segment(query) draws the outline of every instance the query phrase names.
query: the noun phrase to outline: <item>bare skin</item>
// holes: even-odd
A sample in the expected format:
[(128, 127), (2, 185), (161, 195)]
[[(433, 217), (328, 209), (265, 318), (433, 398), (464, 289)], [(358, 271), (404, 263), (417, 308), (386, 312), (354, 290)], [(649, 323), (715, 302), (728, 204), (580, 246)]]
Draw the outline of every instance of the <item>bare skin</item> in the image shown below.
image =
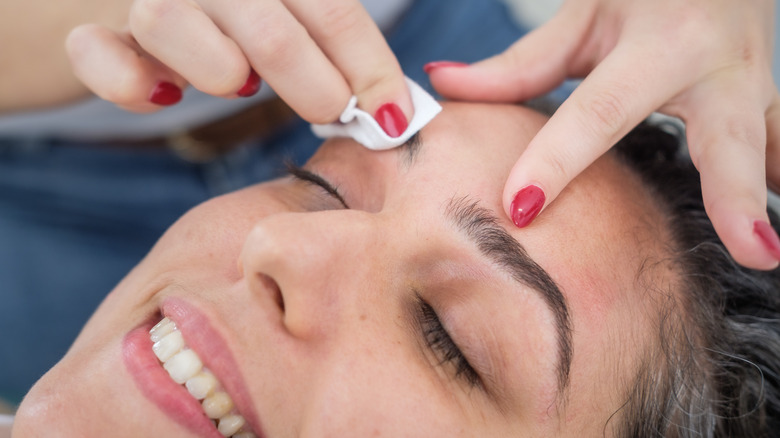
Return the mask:
[[(637, 270), (648, 260), (662, 255), (664, 235), (656, 209), (637, 177), (610, 157), (602, 158), (576, 180), (543, 218), (521, 231), (502, 217), (498, 190), (516, 157), (547, 119), (525, 108), (452, 103), (422, 132), (423, 143), (412, 160), (405, 148), (375, 153), (347, 139), (328, 140), (305, 167), (335, 185), (350, 209), (316, 184), (287, 178), (249, 188), (206, 202), (181, 218), (102, 304), (65, 358), (32, 388), (19, 410), (14, 437), (40, 436), (55, 427), (60, 436), (200, 436), (148, 397), (147, 373), (132, 374), (126, 340), (166, 315), (177, 321), (186, 340), (224, 384), (237, 399), (255, 432), (267, 437), (464, 436), (496, 437), (609, 436), (639, 360), (658, 345), (659, 301), (637, 282)], [(479, 248), (452, 215), (473, 203), (495, 219), (495, 226), (524, 247), (529, 257), (557, 283), (568, 308), (568, 318), (555, 310), (540, 291), (517, 280)], [(431, 347), (420, 326), (419, 299), (429, 302), (477, 376), (477, 381), (454, 360), (442, 361), (441, 350)], [(562, 375), (561, 332), (560, 319), (570, 319), (570, 370)], [(653, 270), (643, 279), (668, 284), (667, 272)], [(171, 391), (163, 405), (192, 397)], [(219, 348), (205, 348), (203, 339), (212, 339)]]

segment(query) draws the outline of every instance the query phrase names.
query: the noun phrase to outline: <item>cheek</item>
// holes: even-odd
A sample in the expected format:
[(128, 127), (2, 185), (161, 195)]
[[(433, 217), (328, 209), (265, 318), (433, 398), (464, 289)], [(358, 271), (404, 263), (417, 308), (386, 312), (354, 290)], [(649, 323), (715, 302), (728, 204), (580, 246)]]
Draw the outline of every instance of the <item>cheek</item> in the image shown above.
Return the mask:
[(443, 433), (451, 434), (464, 426), (451, 408), (453, 401), (442, 398), (443, 388), (437, 388), (435, 381), (405, 350), (382, 347), (376, 340), (370, 345), (356, 347), (349, 350), (341, 349), (337, 357), (321, 362), (315, 367), (314, 385), (302, 399), (309, 399), (304, 430), (319, 436), (353, 436), (420, 437), (439, 436)]
[(214, 275), (235, 279), (239, 277), (236, 262), (247, 236), (256, 222), (265, 217), (291, 209), (276, 195), (285, 193), (277, 181), (267, 184), (255, 186), (233, 193), (215, 198), (201, 204), (189, 211), (170, 227), (155, 245), (141, 265), (142, 270), (151, 270), (156, 273), (185, 269), (204, 269)]

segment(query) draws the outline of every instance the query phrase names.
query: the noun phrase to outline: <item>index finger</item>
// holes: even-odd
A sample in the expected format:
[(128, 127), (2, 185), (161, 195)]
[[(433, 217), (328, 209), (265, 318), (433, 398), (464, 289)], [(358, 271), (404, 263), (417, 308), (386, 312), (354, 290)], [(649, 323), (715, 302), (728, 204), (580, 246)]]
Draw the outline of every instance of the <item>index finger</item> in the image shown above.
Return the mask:
[(283, 0), (293, 14), (304, 26), (331, 61), (342, 73), (356, 96), (362, 109), (373, 114), (382, 106), (388, 103), (396, 103), (409, 121), (413, 115), (413, 108), (400, 65), (381, 32), (359, 0), (320, 1), (294, 0)]
[[(503, 192), (503, 205), (509, 216), (518, 227), (528, 225), (540, 211), (557, 197), (566, 185), (652, 112), (669, 100), (691, 80), (680, 72), (692, 71), (681, 64), (680, 57), (675, 57), (665, 48), (652, 44), (620, 43), (591, 73), (562, 105), (532, 140), (511, 171)], [(524, 208), (530, 195), (534, 197), (533, 209)], [(536, 185), (534, 191), (525, 189)]]

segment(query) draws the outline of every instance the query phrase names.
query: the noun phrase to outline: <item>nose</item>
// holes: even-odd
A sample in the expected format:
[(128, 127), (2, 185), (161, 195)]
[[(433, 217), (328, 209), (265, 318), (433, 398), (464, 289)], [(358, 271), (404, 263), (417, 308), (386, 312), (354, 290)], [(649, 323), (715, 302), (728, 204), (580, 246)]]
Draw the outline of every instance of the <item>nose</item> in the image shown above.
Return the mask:
[(276, 293), (279, 307), (287, 331), (299, 338), (311, 339), (333, 333), (335, 326), (351, 317), (358, 317), (360, 296), (368, 293), (368, 288), (378, 288), (380, 274), (377, 261), (383, 258), (377, 252), (382, 251), (377, 232), (377, 219), (370, 213), (351, 210), (335, 210), (318, 212), (277, 214), (266, 218), (257, 223), (246, 240), (239, 261), (243, 270), (244, 280), (252, 293), (265, 294)]

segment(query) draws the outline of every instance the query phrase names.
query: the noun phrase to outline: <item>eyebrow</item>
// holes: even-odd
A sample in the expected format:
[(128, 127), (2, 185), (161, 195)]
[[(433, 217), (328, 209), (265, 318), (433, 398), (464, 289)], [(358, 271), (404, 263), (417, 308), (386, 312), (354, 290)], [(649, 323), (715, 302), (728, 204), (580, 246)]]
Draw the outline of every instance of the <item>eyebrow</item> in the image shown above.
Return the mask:
[(422, 145), (422, 137), (420, 132), (418, 132), (413, 135), (405, 142), (399, 147), (400, 151), (403, 152), (403, 161), (407, 168), (415, 164), (416, 158), (417, 157)]
[[(475, 244), (482, 254), (506, 271), (515, 281), (538, 292), (553, 314), (555, 319), (558, 348), (558, 361), (556, 367), (558, 378), (558, 391), (559, 395), (565, 390), (568, 384), (573, 353), (571, 321), (565, 297), (558, 286), (549, 274), (529, 256), (525, 248), (502, 227), (493, 212), (479, 205), (479, 201), (469, 201), (469, 197), (451, 198), (445, 210), (446, 217)], [(415, 164), (424, 143), (419, 131), (398, 148), (403, 155), (403, 161), (407, 169)]]
[(481, 253), (509, 274), (515, 281), (538, 292), (554, 315), (556, 326), (558, 349), (558, 360), (556, 366), (558, 378), (558, 393), (562, 393), (568, 385), (572, 356), (572, 335), (571, 324), (566, 300), (560, 289), (548, 273), (530, 257), (524, 247), (499, 224), (498, 219), (491, 211), (479, 205), (478, 201), (472, 201), (467, 197), (451, 198), (445, 210), (446, 217), (477, 246)]

